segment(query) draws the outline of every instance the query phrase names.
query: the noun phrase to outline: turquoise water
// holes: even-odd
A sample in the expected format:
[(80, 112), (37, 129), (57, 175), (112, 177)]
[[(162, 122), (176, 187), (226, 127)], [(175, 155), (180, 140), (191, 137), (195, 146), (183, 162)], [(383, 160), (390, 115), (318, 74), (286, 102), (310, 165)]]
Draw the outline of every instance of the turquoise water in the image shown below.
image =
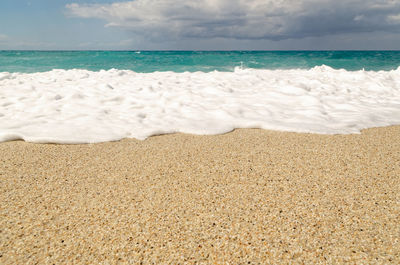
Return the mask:
[(207, 72), (214, 71), (233, 71), (235, 67), (239, 67), (263, 69), (292, 69), (296, 68), (309, 69), (315, 66), (326, 65), (336, 69), (357, 70), (388, 70), (397, 69), (400, 65), (400, 51), (226, 51), (222, 52), (217, 51), (101, 51), (0, 51), (0, 72), (21, 72), (28, 73), (49, 71), (55, 69), (85, 69), (95, 71), (112, 69), (131, 70), (138, 72), (170, 71), (179, 72), (188, 71), (192, 72), (199, 71)]

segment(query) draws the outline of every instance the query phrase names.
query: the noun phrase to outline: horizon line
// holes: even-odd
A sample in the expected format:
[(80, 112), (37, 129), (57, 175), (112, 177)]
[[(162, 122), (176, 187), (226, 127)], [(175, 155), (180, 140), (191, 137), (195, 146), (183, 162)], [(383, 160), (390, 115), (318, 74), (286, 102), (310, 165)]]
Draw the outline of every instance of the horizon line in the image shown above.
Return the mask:
[(340, 51), (396, 51), (400, 51), (400, 49), (380, 49), (382, 50), (376, 49), (336, 49), (338, 50), (332, 49), (297, 49), (299, 50), (292, 49), (272, 50), (274, 49), (268, 50), (269, 49), (263, 50), (248, 50), (242, 49), (222, 50), (218, 50), (208, 49), (202, 50), (194, 49), (196, 50), (182, 49), (162, 49), (158, 50), (146, 49), (86, 49), (82, 50), (76, 49), (0, 49), (1, 52), (10, 51), (26, 51), (49, 52), (82, 52), (99, 51), (122, 52), (295, 52), (308, 51), (317, 52)]

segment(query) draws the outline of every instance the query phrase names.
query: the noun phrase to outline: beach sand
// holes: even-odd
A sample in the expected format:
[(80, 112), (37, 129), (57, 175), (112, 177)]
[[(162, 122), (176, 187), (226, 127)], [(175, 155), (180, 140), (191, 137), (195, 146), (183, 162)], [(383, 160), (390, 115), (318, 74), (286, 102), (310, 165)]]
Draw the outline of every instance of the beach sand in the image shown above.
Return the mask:
[(21, 141), (0, 143), (0, 264), (120, 263), (189, 264), (194, 263), (237, 264), (316, 263), (400, 263), (400, 126), (367, 129), (358, 135), (325, 135), (290, 133), (253, 129), (240, 129), (224, 135), (202, 136), (175, 134), (151, 137), (144, 141), (129, 139), (116, 142), (81, 145), (34, 144)]

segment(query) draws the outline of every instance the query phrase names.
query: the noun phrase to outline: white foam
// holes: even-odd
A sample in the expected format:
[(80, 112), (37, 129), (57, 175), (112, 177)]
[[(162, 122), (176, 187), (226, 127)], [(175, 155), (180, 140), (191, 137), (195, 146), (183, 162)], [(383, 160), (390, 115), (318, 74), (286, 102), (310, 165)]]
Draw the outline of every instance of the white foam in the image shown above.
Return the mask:
[(0, 141), (20, 139), (31, 142), (50, 143), (90, 143), (117, 140), (124, 138), (144, 139), (152, 135), (178, 132), (197, 134), (218, 134), (228, 132), (236, 128), (258, 128), (287, 131), (329, 134), (340, 134), (359, 133), (361, 129), (367, 128), (400, 124), (400, 68), (392, 71), (357, 71), (335, 70), (325, 65), (308, 70), (271, 70), (237, 69), (233, 72), (183, 73), (168, 72), (138, 73), (130, 71), (114, 70), (94, 72), (83, 70), (54, 70), (49, 72), (28, 74), (14, 73), (0, 73)]

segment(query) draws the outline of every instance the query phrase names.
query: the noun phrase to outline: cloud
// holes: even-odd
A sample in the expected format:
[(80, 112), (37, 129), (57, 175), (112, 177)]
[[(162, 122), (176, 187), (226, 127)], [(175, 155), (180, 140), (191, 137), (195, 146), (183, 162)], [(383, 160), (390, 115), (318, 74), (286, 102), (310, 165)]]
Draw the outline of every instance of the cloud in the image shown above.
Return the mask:
[(4, 41), (8, 39), (8, 36), (3, 34), (0, 34), (0, 41)]
[(126, 2), (119, 2), (111, 4), (81, 4), (73, 3), (66, 6), (69, 15), (84, 18), (96, 18), (106, 20), (106, 27), (117, 27), (154, 40), (161, 40), (189, 38), (199, 38), (203, 39), (212, 38), (280, 40), (286, 39), (325, 36), (340, 34), (370, 32), (377, 31), (400, 32), (398, 24), (398, 15), (400, 11), (400, 2), (396, 0), (242, 0), (199, 0), (195, 1), (177, 0), (138, 0)]
[(389, 23), (398, 24), (400, 24), (400, 13), (396, 15), (389, 15), (387, 18)]

